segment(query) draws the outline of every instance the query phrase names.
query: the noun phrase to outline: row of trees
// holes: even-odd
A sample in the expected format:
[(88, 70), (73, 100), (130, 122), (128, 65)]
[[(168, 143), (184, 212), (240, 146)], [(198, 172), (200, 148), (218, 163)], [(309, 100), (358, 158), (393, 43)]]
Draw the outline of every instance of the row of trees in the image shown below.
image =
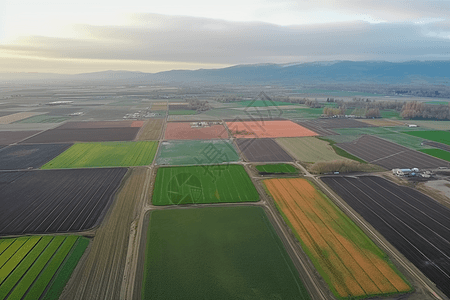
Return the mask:
[(402, 108), (401, 117), (405, 119), (428, 119), (441, 120), (450, 119), (450, 105), (426, 105), (425, 103), (416, 101), (406, 102)]
[[(367, 108), (355, 108), (351, 113), (351, 115), (355, 115), (356, 117), (375, 118), (381, 117), (380, 109), (376, 108), (371, 108), (365, 107)], [(346, 110), (348, 109), (344, 106), (340, 106), (336, 108), (328, 107), (324, 107), (323, 113), (324, 115), (329, 117), (338, 116), (342, 116), (346, 115)]]

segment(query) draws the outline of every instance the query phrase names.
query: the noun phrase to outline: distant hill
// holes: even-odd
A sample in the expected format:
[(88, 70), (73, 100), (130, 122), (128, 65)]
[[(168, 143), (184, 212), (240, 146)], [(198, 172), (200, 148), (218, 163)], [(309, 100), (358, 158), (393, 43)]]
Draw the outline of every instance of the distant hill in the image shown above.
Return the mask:
[(268, 83), (285, 84), (313, 84), (317, 83), (324, 84), (338, 84), (342, 83), (357, 84), (409, 84), (442, 85), (450, 86), (450, 61), (412, 61), (399, 63), (380, 61), (364, 61), (360, 62), (350, 61), (334, 61), (332, 62), (296, 63), (284, 64), (263, 64), (241, 65), (218, 69), (201, 69), (192, 71), (182, 70), (177, 70), (155, 73), (148, 73), (124, 71), (110, 71), (72, 75), (29, 73), (0, 74), (0, 81), (15, 81), (19, 80), (28, 81), (106, 81), (111, 82), (118, 81), (130, 84), (147, 82), (160, 82), (226, 84), (264, 84)]

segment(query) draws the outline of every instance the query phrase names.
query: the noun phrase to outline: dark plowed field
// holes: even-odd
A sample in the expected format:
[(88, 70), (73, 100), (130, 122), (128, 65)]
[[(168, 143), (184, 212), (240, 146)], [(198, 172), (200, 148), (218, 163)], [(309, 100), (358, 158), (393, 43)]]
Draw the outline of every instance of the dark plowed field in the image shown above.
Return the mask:
[[(1, 117), (5, 116), (10, 115), (18, 112), (16, 110), (15, 112), (9, 111), (0, 111), (0, 117)], [(3, 109), (2, 105), (0, 108), (1, 109)]]
[(237, 145), (248, 161), (253, 162), (288, 162), (293, 161), (293, 158), (280, 147), (274, 140), (270, 139), (236, 139)]
[(356, 178), (342, 177), (323, 177), (322, 180), (328, 185), (377, 230), (410, 261), (441, 289), (450, 298), (450, 210), (430, 198), (411, 188), (396, 185), (382, 178), (370, 176)]
[(351, 119), (314, 119), (316, 120), (299, 121), (298, 124), (316, 132), (321, 135), (335, 135), (337, 134), (331, 130), (337, 128), (355, 128), (370, 127), (374, 127), (374, 126), (367, 124)]
[(448, 145), (437, 142), (430, 141), (426, 141), (422, 143), (425, 145), (428, 145), (442, 150), (450, 152), (450, 146)]
[(409, 168), (416, 167), (420, 169), (425, 168), (436, 168), (442, 166), (448, 166), (448, 162), (402, 146), (379, 138), (378, 137), (366, 135), (352, 142), (337, 144), (337, 146), (358, 157), (370, 163), (376, 164), (388, 169), (399, 168)]
[(0, 131), (0, 145), (7, 145), (15, 143), (20, 141), (35, 134), (39, 133), (39, 131)]
[(136, 121), (127, 120), (123, 121), (96, 121), (92, 122), (88, 121), (84, 122), (69, 122), (62, 125), (57, 128), (58, 129), (78, 129), (101, 128), (115, 128), (138, 127), (142, 127), (144, 121)]
[(22, 143), (30, 144), (37, 143), (55, 143), (62, 142), (60, 143), (75, 142), (91, 142), (114, 141), (132, 141), (141, 127), (127, 127), (125, 128), (99, 128), (77, 129), (51, 129), (24, 141)]
[(60, 154), (70, 147), (73, 144), (35, 144), (33, 145), (12, 145), (0, 151), (0, 170), (15, 170), (40, 167)]
[(74, 231), (82, 231), (93, 227), (103, 217), (103, 213), (111, 203), (111, 199), (127, 170), (123, 168), (105, 169), (63, 170), (45, 170), (22, 172), (1, 172), (2, 176), (6, 174), (4, 179), (5, 183), (0, 185), (1, 196), (0, 201), (0, 236), (5, 235), (35, 233), (60, 233)]

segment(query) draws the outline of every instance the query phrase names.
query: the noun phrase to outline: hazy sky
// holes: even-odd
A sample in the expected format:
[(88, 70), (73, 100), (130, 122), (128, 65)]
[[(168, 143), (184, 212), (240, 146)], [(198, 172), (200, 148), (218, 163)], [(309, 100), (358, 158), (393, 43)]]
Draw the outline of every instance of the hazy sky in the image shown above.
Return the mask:
[(86, 0), (71, 1), (51, 0), (0, 0), (0, 72), (41, 72), (76, 73), (109, 70), (129, 70), (151, 72), (174, 69), (214, 68), (246, 63), (280, 63), (337, 60), (378, 60), (401, 61), (409, 60), (450, 59), (450, 0), (345, 0), (341, 1), (325, 0), (231, 0), (218, 2), (193, 0), (189, 1)]

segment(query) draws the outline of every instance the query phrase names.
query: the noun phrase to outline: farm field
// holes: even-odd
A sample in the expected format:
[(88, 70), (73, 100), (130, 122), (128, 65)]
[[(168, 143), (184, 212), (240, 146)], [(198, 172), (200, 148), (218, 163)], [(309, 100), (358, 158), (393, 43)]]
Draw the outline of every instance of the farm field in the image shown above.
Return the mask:
[(14, 122), (17, 123), (60, 123), (68, 120), (71, 117), (62, 116), (42, 115), (37, 115), (29, 118), (24, 119)]
[(431, 147), (439, 149), (450, 152), (450, 145), (448, 145), (436, 142), (430, 141), (424, 141), (422, 140), (424, 147)]
[(255, 168), (262, 174), (298, 174), (299, 170), (293, 166), (289, 164), (285, 164), (281, 163), (282, 164), (272, 164), (256, 165)]
[(56, 143), (79, 142), (91, 142), (114, 141), (130, 141), (134, 139), (140, 128), (138, 127), (124, 127), (122, 128), (97, 128), (75, 129), (51, 129), (41, 133), (22, 142), (23, 143)]
[(181, 140), (179, 139), (188, 140), (198, 140), (221, 139), (228, 139), (228, 133), (226, 129), (223, 125), (219, 124), (213, 125), (206, 127), (196, 128), (191, 126), (191, 122), (169, 122), (166, 127), (165, 136), (164, 138), (167, 140)]
[(197, 111), (195, 110), (190, 110), (186, 109), (182, 110), (175, 110), (169, 109), (168, 115), (196, 115), (197, 113)]
[(1, 172), (3, 178), (0, 187), (1, 196), (0, 201), (0, 235), (11, 235), (33, 233), (63, 233), (90, 229), (98, 223), (103, 217), (103, 211), (109, 207), (112, 197), (126, 172), (125, 168), (108, 169), (63, 170), (46, 170), (15, 172)]
[(424, 149), (419, 151), (422, 152), (437, 158), (450, 162), (450, 152), (440, 149)]
[(313, 162), (326, 161), (341, 160), (345, 159), (345, 158), (337, 154), (329, 143), (325, 141), (320, 140), (314, 137), (304, 137), (300, 138), (280, 138), (276, 139), (277, 143), (278, 143), (285, 149), (297, 160), (305, 162)]
[(413, 132), (404, 132), (407, 134), (421, 138), (437, 142), (448, 145), (450, 145), (450, 131), (417, 131)]
[(450, 121), (431, 121), (419, 120), (415, 120), (409, 123), (415, 124), (422, 127), (426, 127), (427, 129), (442, 130), (450, 130)]
[(332, 118), (330, 119), (319, 119), (303, 121), (296, 122), (299, 124), (310, 129), (315, 132), (320, 133), (320, 135), (331, 135), (335, 134), (335, 129), (342, 128), (355, 128), (372, 127), (372, 125), (364, 123), (359, 122), (353, 119)]
[(146, 183), (150, 170), (145, 167), (134, 167), (129, 169), (123, 180), (123, 183), (117, 193), (108, 215), (95, 231), (95, 237), (92, 242), (88, 253), (84, 262), (80, 267), (79, 271), (75, 273), (66, 287), (60, 299), (68, 300), (91, 299), (120, 299), (121, 288), (125, 273), (130, 235), (130, 228), (133, 222), (140, 214), (143, 203), (142, 194), (146, 188)]
[(39, 131), (0, 131), (0, 145), (7, 145), (11, 144), (16, 143), (33, 135), (39, 133)]
[(450, 239), (450, 210), (427, 196), (411, 188), (396, 185), (382, 178), (371, 176), (366, 176), (357, 178), (343, 177), (322, 177), (323, 181), (329, 186), (369, 223), (377, 230), (411, 262), (431, 280), (432, 280), (443, 293), (450, 297), (450, 287), (448, 283), (450, 279)]
[(241, 107), (261, 107), (274, 106), (278, 106), (295, 105), (295, 104), (288, 102), (271, 101), (259, 100), (243, 100), (245, 101), (240, 101), (232, 102), (232, 104)]
[(268, 299), (274, 297), (281, 299), (310, 299), (308, 294), (289, 256), (262, 208), (258, 207), (212, 207), (183, 210), (169, 210), (153, 211), (150, 215), (150, 222), (147, 234), (142, 299)]
[(314, 132), (291, 121), (284, 120), (282, 121), (255, 121), (233, 122), (226, 122), (229, 129), (233, 135), (237, 138), (265, 138), (288, 137), (293, 137), (314, 136), (319, 135)]
[(420, 169), (435, 168), (442, 166), (446, 166), (448, 162), (435, 158), (431, 157), (418, 151), (413, 150), (385, 140), (372, 136), (365, 135), (352, 142), (336, 144), (339, 147), (353, 155), (354, 155), (370, 163), (381, 166), (387, 169), (400, 168), (409, 168), (416, 167)]
[[(190, 110), (189, 107), (189, 104), (188, 104), (184, 102), (182, 103), (169, 103), (169, 111), (172, 110), (172, 111), (183, 110)], [(195, 111), (195, 110), (191, 110), (192, 111), (196, 112)]]
[(157, 172), (152, 199), (153, 205), (172, 205), (202, 203), (226, 203), (249, 202), (254, 202), (259, 200), (259, 195), (250, 178), (242, 165), (211, 165), (209, 166), (167, 167), (159, 168)]
[(44, 165), (41, 169), (85, 168), (92, 167), (113, 167), (150, 165), (153, 161), (158, 145), (158, 141), (138, 141), (136, 142), (112, 142), (90, 143), (79, 143), (74, 145), (57, 157)]
[(142, 127), (144, 123), (144, 121), (136, 121), (127, 120), (123, 121), (88, 121), (72, 122), (68, 122), (58, 127), (57, 129), (92, 129), (99, 128), (97, 129), (106, 128), (117, 128), (138, 127)]
[(288, 162), (293, 161), (292, 157), (272, 139), (267, 139), (236, 139), (236, 142), (240, 150), (249, 162)]
[(0, 151), (0, 170), (15, 170), (31, 168), (38, 168), (63, 152), (69, 148), (72, 144), (36, 144), (32, 145), (12, 145)]
[(37, 115), (42, 114), (44, 113), (34, 112), (19, 112), (17, 113), (11, 114), (4, 116), (0, 117), (0, 124), (8, 124), (21, 120)]
[(164, 123), (164, 119), (150, 119), (152, 120), (147, 120), (139, 132), (136, 139), (137, 140), (141, 141), (146, 140), (158, 140), (160, 136)]
[(279, 210), (289, 225), (295, 233), (303, 248), (310, 258), (318, 271), (327, 283), (334, 294), (340, 298), (368, 297), (376, 295), (400, 293), (408, 292), (412, 289), (398, 273), (394, 265), (389, 261), (385, 259), (385, 254), (341, 211), (324, 195), (316, 190), (307, 180), (298, 178), (290, 179), (270, 179), (263, 181), (275, 201)]
[(151, 107), (151, 110), (154, 111), (167, 111), (168, 108), (166, 103), (153, 103)]
[(165, 141), (161, 143), (156, 160), (156, 165), (184, 165), (217, 164), (229, 162), (235, 162), (241, 160), (233, 144), (230, 140), (181, 140), (179, 141)]
[(87, 238), (75, 236), (64, 236), (37, 236), (0, 239), (0, 299), (17, 299), (32, 300), (36, 299), (57, 300), (89, 243)]
[(396, 119), (401, 120), (400, 112), (393, 110), (380, 110), (381, 117), (383, 118)]
[(391, 127), (400, 126), (404, 125), (404, 123), (406, 122), (402, 121), (395, 120), (382, 118), (380, 119), (356, 119), (357, 121), (374, 126), (381, 127)]

